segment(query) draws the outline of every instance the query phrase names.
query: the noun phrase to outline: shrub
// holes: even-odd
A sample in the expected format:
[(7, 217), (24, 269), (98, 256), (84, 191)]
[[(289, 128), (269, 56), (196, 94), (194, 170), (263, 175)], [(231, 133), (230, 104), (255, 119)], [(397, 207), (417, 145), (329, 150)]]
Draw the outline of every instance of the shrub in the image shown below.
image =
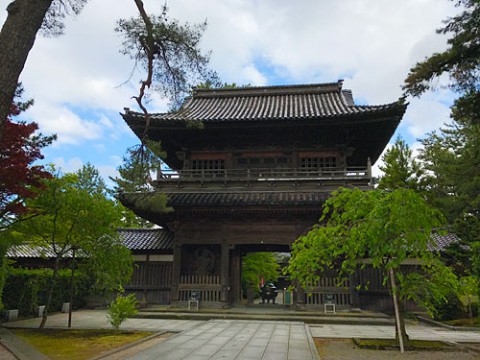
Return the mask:
[(111, 324), (114, 328), (118, 330), (121, 324), (129, 317), (136, 315), (138, 311), (136, 307), (138, 303), (135, 293), (132, 293), (126, 296), (120, 295), (119, 294), (116, 298), (108, 307), (108, 317)]
[[(47, 291), (51, 283), (52, 269), (36, 269), (10, 268), (7, 276), (3, 294), (3, 301), (6, 309), (19, 309), (20, 314), (29, 315), (33, 315), (37, 313), (37, 306), (46, 304)], [(60, 310), (63, 302), (68, 302), (70, 298), (70, 270), (60, 270), (53, 296), (52, 302), (50, 310)], [(90, 284), (85, 275), (77, 271), (75, 275), (75, 285), (74, 289), (75, 295), (75, 300), (74, 307), (77, 308), (85, 305), (85, 299), (91, 288)]]
[(466, 316), (464, 309), (462, 304), (458, 298), (457, 294), (453, 293), (447, 295), (447, 303), (438, 304), (436, 307), (437, 313), (435, 317), (438, 320), (449, 320), (458, 319)]

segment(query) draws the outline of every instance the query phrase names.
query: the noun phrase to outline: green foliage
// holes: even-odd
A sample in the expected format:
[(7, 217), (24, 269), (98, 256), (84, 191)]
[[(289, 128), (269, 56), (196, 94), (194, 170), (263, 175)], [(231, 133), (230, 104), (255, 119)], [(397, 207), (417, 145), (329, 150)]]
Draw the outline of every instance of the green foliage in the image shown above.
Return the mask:
[(430, 316), (435, 317), (441, 315), (451, 298), (451, 294), (456, 292), (461, 288), (456, 277), (451, 268), (445, 266), (438, 260), (428, 266), (424, 266), (421, 272), (411, 272), (405, 275), (400, 272), (397, 276), (399, 284), (400, 294), (400, 298), (412, 300), (429, 314)]
[[(115, 195), (120, 198), (124, 197), (128, 197), (128, 193), (136, 193), (134, 207), (144, 211), (150, 211), (167, 212), (172, 210), (167, 207), (167, 196), (162, 193), (157, 193), (153, 196), (149, 193), (152, 189), (152, 174), (160, 169), (161, 165), (160, 157), (165, 156), (160, 147), (159, 142), (148, 142), (149, 148), (144, 145), (140, 145), (129, 149), (123, 160), (123, 164), (117, 169), (121, 177), (109, 178), (116, 183), (114, 189)], [(152, 227), (153, 224), (142, 218), (137, 216), (131, 211), (122, 206), (122, 227), (131, 228), (137, 228)], [(141, 196), (137, 193), (145, 193)]]
[[(441, 129), (439, 134), (433, 133), (423, 140), (424, 149), (421, 155), (427, 175), (426, 183), (430, 184), (429, 197), (434, 205), (441, 209), (456, 234), (472, 249), (480, 240), (480, 161), (480, 124), (477, 117), (480, 112), (480, 45), (480, 2), (476, 0), (458, 0), (455, 4), (462, 9), (459, 14), (446, 20), (443, 28), (437, 30), (438, 33), (450, 35), (447, 50), (434, 54), (413, 67), (405, 81), (404, 90), (406, 95), (420, 96), (425, 91), (436, 88), (436, 80), (446, 75), (450, 78), (449, 88), (459, 95), (452, 108), (453, 123)], [(458, 247), (449, 255), (460, 273), (468, 274), (470, 270), (469, 263), (474, 263), (479, 261), (475, 252), (467, 253), (464, 248)]]
[[(52, 269), (31, 269), (13, 268), (9, 270), (6, 280), (5, 289), (3, 296), (3, 300), (7, 309), (19, 309), (19, 312), (24, 315), (36, 315), (38, 311), (37, 307), (40, 305), (45, 305), (47, 300), (47, 292), (53, 273)], [(57, 310), (61, 310), (62, 304), (69, 301), (70, 297), (70, 281), (71, 271), (66, 269), (59, 271), (55, 294), (52, 300), (51, 309)], [(91, 293), (91, 283), (86, 273), (76, 272), (75, 277), (75, 288), (76, 300), (75, 307), (80, 307), (86, 304), (86, 296)]]
[(279, 266), (274, 255), (269, 252), (258, 252), (254, 253), (249, 253), (242, 258), (242, 283), (245, 287), (252, 288), (258, 288), (262, 277), (265, 282), (275, 282), (279, 275)]
[(421, 189), (420, 180), (424, 173), (418, 162), (413, 158), (412, 151), (406, 142), (398, 136), (392, 148), (388, 149), (382, 157), (384, 165), (379, 167), (384, 174), (380, 179), (378, 186), (379, 189), (391, 190), (402, 187), (418, 190)]
[(480, 61), (480, 27), (478, 19), (480, 18), (480, 3), (475, 0), (458, 0), (456, 4), (462, 8), (461, 13), (446, 20), (443, 28), (437, 30), (438, 33), (452, 35), (448, 40), (448, 48), (440, 53), (435, 53), (423, 61), (416, 64), (410, 71), (405, 81), (404, 90), (406, 94), (418, 96), (427, 90), (435, 88), (435, 80), (447, 73), (451, 81), (450, 88), (462, 95), (455, 103), (458, 112), (474, 120), (480, 111), (480, 95), (478, 91), (480, 83), (479, 79)]
[(119, 294), (116, 298), (108, 307), (108, 317), (111, 324), (114, 328), (118, 330), (121, 324), (129, 317), (135, 316), (138, 312), (137, 307), (138, 301), (135, 296), (135, 293), (132, 293), (126, 296), (120, 295)]
[(104, 241), (97, 242), (92, 250), (93, 255), (89, 255), (81, 261), (79, 266), (82, 271), (90, 275), (92, 286), (92, 291), (97, 294), (104, 293), (110, 293), (127, 283), (131, 278), (133, 271), (133, 257), (129, 249), (124, 246), (118, 236), (103, 237)]
[[(41, 327), (45, 324), (47, 314), (50, 308), (52, 298), (56, 292), (59, 265), (63, 258), (71, 258), (74, 263), (77, 256), (93, 261), (97, 255), (101, 256), (104, 250), (113, 256), (113, 251), (118, 244), (116, 229), (120, 223), (121, 213), (117, 205), (103, 194), (97, 192), (91, 193), (77, 183), (78, 178), (75, 174), (55, 175), (45, 183), (45, 189), (36, 198), (29, 201), (27, 205), (36, 211), (35, 215), (23, 219), (15, 224), (9, 233), (10, 237), (20, 239), (24, 243), (50, 250), (54, 255), (55, 260), (46, 304), (46, 309)], [(95, 275), (102, 279), (103, 272), (111, 271), (107, 266), (100, 268), (101, 272)], [(89, 270), (98, 270), (93, 265)], [(116, 257), (121, 253), (115, 252)], [(114, 268), (112, 271), (119, 273)]]
[[(425, 280), (435, 282), (440, 280), (431, 269), (443, 269), (435, 254), (428, 251), (427, 245), (432, 241), (430, 236), (431, 230), (444, 224), (440, 213), (428, 205), (425, 199), (410, 189), (400, 188), (392, 191), (373, 190), (364, 192), (358, 189), (343, 189), (333, 192), (332, 196), (325, 202), (323, 214), (319, 224), (293, 244), (291, 261), (287, 269), (288, 273), (303, 286), (318, 281), (321, 272), (327, 269), (338, 269), (340, 279), (344, 280), (358, 269), (365, 266), (362, 259), (369, 258), (373, 267), (381, 269), (384, 274), (384, 283), (388, 278), (389, 269), (398, 270), (404, 261), (411, 258), (419, 260), (419, 267), (423, 269), (417, 276), (424, 276)], [(418, 298), (421, 293), (414, 289), (400, 288), (399, 294), (403, 297)], [(418, 279), (408, 278), (399, 285), (422, 286)], [(401, 276), (400, 272), (396, 271), (397, 276)], [(450, 274), (446, 269), (444, 274)]]
[(101, 195), (106, 195), (107, 191), (107, 188), (104, 180), (101, 176), (98, 170), (91, 164), (87, 163), (80, 169), (76, 172), (77, 180), (75, 186), (78, 190), (83, 190), (92, 195), (96, 194)]

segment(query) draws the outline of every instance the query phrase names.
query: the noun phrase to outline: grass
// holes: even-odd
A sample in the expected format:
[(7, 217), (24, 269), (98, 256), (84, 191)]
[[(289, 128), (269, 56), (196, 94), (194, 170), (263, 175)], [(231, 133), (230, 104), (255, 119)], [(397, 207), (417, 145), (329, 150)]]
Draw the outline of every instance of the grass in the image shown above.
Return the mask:
[(480, 323), (479, 318), (466, 318), (443, 321), (443, 323), (454, 326), (473, 327), (480, 327)]
[(35, 329), (17, 329), (12, 331), (19, 337), (53, 360), (85, 360), (130, 343), (137, 341), (153, 334), (152, 332), (104, 330), (79, 330), (45, 329), (41, 330)]
[[(453, 346), (443, 342), (439, 341), (410, 340), (409, 340), (405, 345), (405, 350), (411, 350), (420, 351), (425, 350), (432, 351), (459, 350)], [(353, 341), (358, 347), (363, 349), (384, 350), (398, 350), (399, 346), (397, 340), (393, 339), (353, 339)]]

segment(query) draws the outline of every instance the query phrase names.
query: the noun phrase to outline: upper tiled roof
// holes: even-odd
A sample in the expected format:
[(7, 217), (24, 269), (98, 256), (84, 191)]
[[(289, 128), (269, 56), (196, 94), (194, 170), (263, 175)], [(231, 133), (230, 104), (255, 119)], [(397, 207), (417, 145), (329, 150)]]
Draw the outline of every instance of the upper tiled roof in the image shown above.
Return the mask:
[[(173, 249), (173, 244), (174, 236), (172, 232), (162, 228), (157, 228), (153, 229), (119, 229), (117, 230), (125, 246), (132, 251), (149, 250), (169, 250)], [(54, 258), (55, 254), (48, 248), (26, 245), (19, 245), (11, 247), (6, 254), (10, 258)]]
[[(163, 114), (152, 114), (150, 118), (156, 122), (198, 121), (205, 122), (254, 121), (263, 120), (294, 120), (343, 117), (353, 115), (383, 113), (391, 111), (401, 116), (407, 106), (399, 102), (376, 106), (362, 106), (354, 105), (352, 93), (350, 90), (342, 90), (342, 80), (335, 83), (304, 85), (236, 88), (220, 89), (195, 89), (192, 97), (186, 99), (180, 110), (176, 112)], [(143, 119), (144, 115), (126, 109), (125, 118)]]

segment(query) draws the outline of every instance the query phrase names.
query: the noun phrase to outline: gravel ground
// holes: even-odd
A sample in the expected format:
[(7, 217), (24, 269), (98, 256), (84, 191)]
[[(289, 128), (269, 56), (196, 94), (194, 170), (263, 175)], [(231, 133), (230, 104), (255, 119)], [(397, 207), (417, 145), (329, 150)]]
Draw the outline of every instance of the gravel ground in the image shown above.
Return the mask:
[(458, 360), (479, 360), (480, 354), (472, 352), (464, 352), (460, 351), (456, 352), (426, 351), (409, 351), (402, 354), (398, 351), (392, 350), (375, 350), (361, 349), (355, 346), (351, 339), (315, 339), (321, 360), (383, 360), (387, 359), (392, 360), (449, 360), (453, 359)]

